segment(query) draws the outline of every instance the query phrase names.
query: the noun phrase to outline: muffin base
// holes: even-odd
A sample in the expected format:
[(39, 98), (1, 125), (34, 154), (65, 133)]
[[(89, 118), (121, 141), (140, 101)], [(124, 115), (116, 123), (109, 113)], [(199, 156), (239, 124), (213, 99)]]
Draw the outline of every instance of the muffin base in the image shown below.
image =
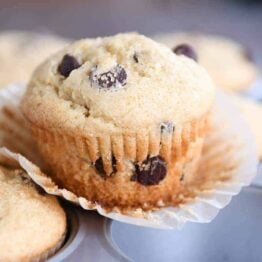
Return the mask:
[[(179, 193), (184, 184), (193, 175), (198, 166), (198, 161), (201, 155), (204, 137), (208, 129), (209, 115), (186, 124), (183, 128), (176, 126), (174, 132), (164, 133), (158, 132), (143, 132), (135, 134), (127, 133), (119, 135), (103, 135), (95, 137), (93, 136), (77, 134), (69, 134), (65, 132), (54, 130), (48, 130), (30, 123), (31, 130), (36, 140), (41, 153), (44, 158), (49, 165), (51, 170), (50, 175), (55, 182), (61, 187), (69, 190), (79, 196), (85, 197), (86, 199), (99, 204), (107, 208), (120, 207), (118, 208), (135, 207), (140, 207), (145, 210), (154, 207), (163, 206), (163, 203), (169, 203), (175, 201), (174, 197), (179, 197)], [(141, 163), (149, 156), (159, 156), (165, 160), (167, 167), (167, 173), (165, 178), (156, 185), (143, 185), (135, 181), (131, 181), (135, 167), (135, 163)], [(101, 157), (105, 173), (103, 176), (99, 174), (94, 165), (95, 161)], [(115, 167), (113, 166), (112, 155), (116, 159), (116, 163)]]

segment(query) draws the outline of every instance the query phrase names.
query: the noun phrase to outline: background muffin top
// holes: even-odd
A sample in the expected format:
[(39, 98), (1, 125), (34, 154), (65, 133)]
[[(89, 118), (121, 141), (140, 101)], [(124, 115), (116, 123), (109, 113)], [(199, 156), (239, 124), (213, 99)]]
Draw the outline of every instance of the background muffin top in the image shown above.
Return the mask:
[(199, 63), (205, 67), (217, 86), (224, 89), (232, 91), (236, 91), (248, 88), (257, 75), (257, 70), (255, 65), (252, 61), (250, 51), (238, 43), (225, 37), (213, 35), (207, 35), (195, 32), (188, 32), (183, 33), (171, 33), (161, 34), (154, 37), (155, 40), (165, 44), (170, 48), (174, 48), (178, 45), (186, 43), (189, 44), (194, 48), (198, 55)]
[(172, 121), (176, 123), (189, 121), (200, 116), (208, 111), (213, 100), (214, 92), (212, 82), (205, 70), (191, 59), (183, 55), (178, 56), (164, 46), (136, 33), (127, 33), (109, 37), (93, 39), (84, 39), (76, 42), (50, 58), (35, 71), (23, 100), (22, 106), (26, 116), (40, 125), (44, 125), (61, 126), (93, 132), (100, 130), (119, 130), (127, 128), (131, 130), (150, 127), (165, 121)]
[(46, 33), (38, 33), (18, 31), (5, 31), (0, 33), (0, 61), (2, 65), (0, 73), (0, 86), (2, 87), (11, 83), (16, 82), (20, 82), (24, 83), (28, 81), (35, 67), (39, 64), (50, 55), (56, 52), (65, 46), (68, 40), (66, 40), (58, 36)]

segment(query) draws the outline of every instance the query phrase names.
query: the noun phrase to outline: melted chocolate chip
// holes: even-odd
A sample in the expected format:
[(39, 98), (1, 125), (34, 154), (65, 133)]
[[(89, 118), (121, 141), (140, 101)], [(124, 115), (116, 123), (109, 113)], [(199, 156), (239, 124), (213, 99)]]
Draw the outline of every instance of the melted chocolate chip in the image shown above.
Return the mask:
[(159, 184), (159, 182), (165, 178), (167, 170), (166, 164), (164, 160), (159, 156), (155, 156), (153, 157), (149, 157), (140, 164), (136, 164), (135, 167), (135, 172), (134, 174), (131, 178), (132, 181), (136, 181), (143, 185), (155, 185)]
[[(103, 161), (101, 157), (100, 157), (95, 161), (94, 165), (97, 171), (101, 176), (105, 176), (106, 174), (105, 170), (104, 169)], [(117, 171), (116, 168), (116, 159), (113, 155), (112, 160), (112, 165), (113, 171), (112, 173), (115, 173)], [(109, 174), (111, 175), (113, 174)]]
[(181, 183), (184, 179), (185, 177), (185, 174), (183, 172), (180, 178)]
[(116, 67), (109, 71), (99, 74), (97, 72), (97, 68), (93, 69), (90, 75), (90, 81), (94, 84), (100, 88), (104, 89), (119, 88), (120, 88), (126, 85), (127, 74), (125, 70), (121, 65), (117, 65)]
[(81, 66), (75, 57), (74, 57), (70, 55), (66, 54), (63, 58), (57, 69), (59, 73), (65, 77), (68, 77), (73, 70), (79, 68)]
[(134, 61), (137, 63), (139, 62), (136, 52), (133, 56)]
[(173, 52), (178, 55), (184, 55), (196, 61), (198, 60), (197, 55), (193, 48), (193, 47), (189, 46), (191, 45), (185, 44), (181, 44), (179, 45), (175, 47), (174, 46)]
[(161, 123), (160, 127), (161, 129), (161, 133), (172, 133), (174, 130), (174, 126), (172, 122), (163, 122), (164, 123)]

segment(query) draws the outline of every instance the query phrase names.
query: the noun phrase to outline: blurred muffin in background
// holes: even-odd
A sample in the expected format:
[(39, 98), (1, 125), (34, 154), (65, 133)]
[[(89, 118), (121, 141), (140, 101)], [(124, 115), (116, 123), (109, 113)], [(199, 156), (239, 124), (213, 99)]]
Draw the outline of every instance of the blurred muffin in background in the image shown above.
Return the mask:
[(217, 86), (229, 91), (238, 91), (247, 89), (257, 76), (257, 69), (255, 65), (252, 61), (250, 52), (240, 44), (232, 40), (220, 36), (210, 35), (206, 35), (194, 32), (188, 33), (184, 33), (170, 33), (155, 35), (153, 38), (157, 41), (165, 44), (174, 50), (174, 51), (179, 50), (179, 46), (183, 44), (189, 44), (195, 49), (198, 56), (198, 62), (206, 68)]
[(46, 33), (40, 33), (21, 31), (4, 31), (0, 33), (0, 61), (1, 65), (0, 76), (0, 88), (14, 82), (27, 82), (29, 79), (35, 67), (51, 54), (57, 51), (65, 46), (69, 41), (58, 36)]
[(237, 94), (232, 94), (232, 98), (234, 103), (240, 111), (242, 114), (251, 131), (254, 136), (257, 148), (257, 152), (260, 160), (262, 160), (262, 123), (258, 120), (262, 118), (262, 107), (261, 103), (258, 102)]

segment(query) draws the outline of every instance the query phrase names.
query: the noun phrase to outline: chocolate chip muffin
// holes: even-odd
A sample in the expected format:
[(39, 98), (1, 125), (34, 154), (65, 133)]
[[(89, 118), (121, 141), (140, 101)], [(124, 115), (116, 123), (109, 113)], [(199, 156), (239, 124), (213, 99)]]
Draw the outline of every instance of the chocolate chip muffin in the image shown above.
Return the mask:
[(0, 169), (0, 245), (0, 261), (43, 261), (49, 256), (53, 254), (63, 243), (66, 232), (66, 216), (56, 197), (45, 194), (43, 190), (37, 187), (26, 175), (22, 170), (7, 169), (1, 166)]
[(58, 36), (45, 33), (37, 33), (22, 31), (4, 31), (0, 33), (0, 60), (2, 67), (0, 73), (0, 88), (14, 82), (20, 82), (25, 83), (29, 80), (32, 73), (36, 66), (53, 53), (64, 47), (68, 41)]
[[(255, 79), (257, 75), (257, 69), (253, 61), (249, 50), (238, 43), (230, 39), (224, 37), (212, 35), (205, 35), (200, 33), (193, 32), (189, 33), (170, 33), (154, 36), (155, 40), (165, 44), (178, 54), (182, 49), (186, 49), (188, 45), (192, 46), (197, 53), (199, 63), (206, 68), (212, 78), (217, 86), (218, 87), (230, 91), (239, 91), (248, 88)], [(196, 60), (196, 54), (192, 54)]]
[(22, 102), (22, 110), (29, 123), (42, 155), (52, 169), (52, 177), (60, 186), (70, 190), (78, 195), (107, 207), (151, 207), (163, 202), (168, 203), (174, 198), (181, 184), (181, 178), (185, 177), (184, 170), (194, 170), (197, 166), (195, 159), (199, 157), (204, 137), (207, 131), (210, 108), (213, 102), (214, 92), (212, 81), (204, 69), (185, 55), (177, 55), (167, 48), (141, 35), (133, 33), (126, 33), (110, 37), (80, 40), (50, 58), (35, 71)]

